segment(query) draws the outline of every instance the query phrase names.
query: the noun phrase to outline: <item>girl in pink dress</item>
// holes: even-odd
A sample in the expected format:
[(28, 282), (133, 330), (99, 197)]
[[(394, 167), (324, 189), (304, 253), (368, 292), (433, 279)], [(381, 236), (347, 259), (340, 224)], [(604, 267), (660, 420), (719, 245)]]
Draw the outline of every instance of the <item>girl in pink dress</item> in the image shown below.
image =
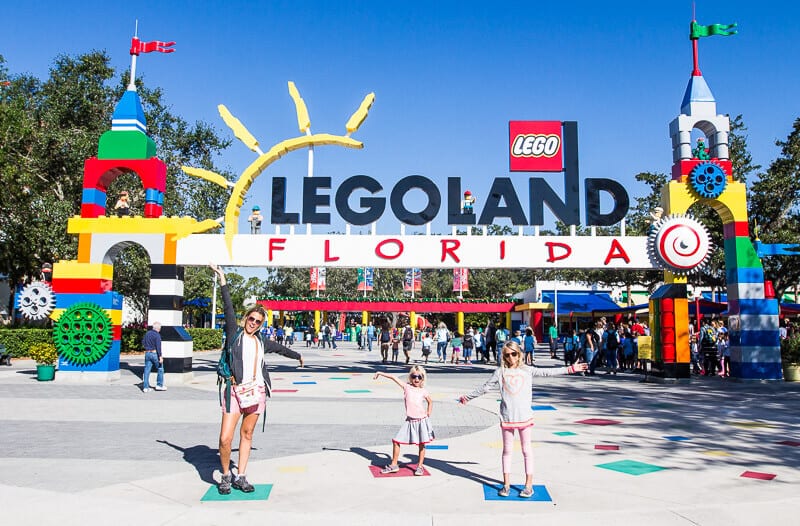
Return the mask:
[(415, 365), (410, 370), (406, 384), (396, 377), (380, 372), (375, 373), (374, 379), (381, 377), (387, 378), (393, 381), (404, 390), (404, 397), (406, 413), (406, 419), (393, 441), (393, 449), (391, 463), (382, 469), (381, 473), (386, 474), (399, 472), (398, 460), (400, 452), (400, 445), (416, 444), (419, 448), (419, 459), (414, 475), (419, 476), (424, 474), (423, 464), (425, 455), (425, 445), (435, 438), (430, 422), (430, 417), (432, 409), (432, 400), (425, 386), (426, 370), (421, 366)]

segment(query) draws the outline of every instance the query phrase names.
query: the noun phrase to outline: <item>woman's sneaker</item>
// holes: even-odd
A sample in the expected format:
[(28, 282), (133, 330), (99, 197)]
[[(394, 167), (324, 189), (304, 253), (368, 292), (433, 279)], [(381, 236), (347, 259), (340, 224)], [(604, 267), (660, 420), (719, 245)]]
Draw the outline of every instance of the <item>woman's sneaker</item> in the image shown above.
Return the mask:
[(220, 495), (227, 495), (231, 493), (232, 472), (221, 476), (221, 481), (218, 486), (218, 491)]
[(501, 497), (508, 497), (510, 492), (510, 491), (509, 487), (505, 487), (504, 485), (498, 492), (498, 496)]
[(525, 488), (520, 492), (519, 496), (522, 498), (528, 498), (532, 497), (534, 492), (532, 488)]
[(381, 474), (388, 474), (395, 473), (399, 472), (399, 468), (400, 469), (398, 465), (387, 465), (381, 470)]
[(245, 476), (241, 475), (236, 477), (236, 479), (232, 482), (232, 486), (237, 489), (245, 493), (249, 493), (254, 491), (254, 486), (248, 482)]

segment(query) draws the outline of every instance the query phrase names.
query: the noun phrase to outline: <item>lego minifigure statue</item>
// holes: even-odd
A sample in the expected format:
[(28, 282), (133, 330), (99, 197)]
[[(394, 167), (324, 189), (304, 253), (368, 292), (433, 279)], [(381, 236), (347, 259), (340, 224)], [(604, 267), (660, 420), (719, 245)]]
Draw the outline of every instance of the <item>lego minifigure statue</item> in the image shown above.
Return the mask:
[(252, 209), (252, 214), (248, 217), (248, 221), (250, 224), (250, 234), (261, 234), (261, 225), (263, 218), (260, 212), (260, 208), (258, 205), (254, 205)]
[(474, 214), (473, 206), (474, 202), (475, 204), (476, 199), (468, 189), (464, 193), (464, 197), (462, 203), (462, 213), (467, 214)]
[(664, 210), (659, 206), (654, 208), (653, 212), (650, 213), (652, 220), (651, 224), (648, 230), (648, 233), (651, 233), (655, 227), (656, 223), (662, 218)]
[(705, 146), (704, 139), (702, 137), (697, 139), (697, 144), (696, 148), (692, 150), (693, 157), (702, 160), (709, 160), (710, 156), (708, 151)]
[(129, 216), (130, 212), (129, 193), (124, 190), (119, 193), (119, 197), (114, 207), (114, 211), (115, 210), (118, 217)]

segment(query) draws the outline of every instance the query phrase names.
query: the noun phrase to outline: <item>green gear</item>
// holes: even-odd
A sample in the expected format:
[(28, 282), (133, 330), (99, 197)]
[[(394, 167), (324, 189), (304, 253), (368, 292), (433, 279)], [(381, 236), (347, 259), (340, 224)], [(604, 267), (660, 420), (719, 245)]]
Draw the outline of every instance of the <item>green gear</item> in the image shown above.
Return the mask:
[(73, 365), (78, 366), (86, 366), (96, 363), (105, 356), (111, 347), (113, 341), (112, 322), (104, 310), (97, 303), (76, 303), (70, 307), (59, 317), (54, 326), (54, 342), (59, 351), (60, 356)]

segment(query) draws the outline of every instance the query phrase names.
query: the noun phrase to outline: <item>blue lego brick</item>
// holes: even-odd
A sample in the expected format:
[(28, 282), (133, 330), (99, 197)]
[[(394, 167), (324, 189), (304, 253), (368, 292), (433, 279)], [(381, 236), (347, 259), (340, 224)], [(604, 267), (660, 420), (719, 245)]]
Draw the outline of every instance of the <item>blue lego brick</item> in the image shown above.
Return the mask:
[(117, 340), (112, 342), (111, 347), (104, 357), (94, 364), (87, 366), (76, 366), (69, 363), (61, 357), (59, 357), (58, 371), (81, 372), (110, 372), (119, 370), (120, 366), (120, 354), (121, 342)]
[(729, 314), (774, 315), (779, 315), (780, 311), (778, 301), (774, 299), (743, 299), (735, 300), (731, 299), (729, 302)]
[(750, 380), (783, 380), (782, 366), (780, 362), (775, 363), (755, 362), (741, 363), (731, 362), (731, 373), (732, 377)]
[(153, 203), (163, 205), (164, 196), (163, 192), (156, 189), (147, 189), (145, 193), (145, 201), (148, 203)]
[(731, 331), (730, 336), (730, 343), (732, 346), (755, 347), (778, 347), (780, 344), (780, 336), (778, 330), (751, 330), (747, 331)]
[(116, 292), (112, 291), (100, 294), (61, 293), (57, 293), (56, 296), (57, 303), (56, 308), (68, 308), (77, 303), (86, 302), (95, 303), (104, 309), (113, 310), (118, 310), (122, 309), (123, 296)]
[(726, 268), (726, 279), (728, 284), (745, 283), (764, 283), (764, 275), (763, 268), (745, 267)]
[(94, 204), (105, 208), (107, 201), (107, 197), (106, 193), (101, 191), (97, 189), (90, 189), (84, 188), (82, 192), (82, 204)]

